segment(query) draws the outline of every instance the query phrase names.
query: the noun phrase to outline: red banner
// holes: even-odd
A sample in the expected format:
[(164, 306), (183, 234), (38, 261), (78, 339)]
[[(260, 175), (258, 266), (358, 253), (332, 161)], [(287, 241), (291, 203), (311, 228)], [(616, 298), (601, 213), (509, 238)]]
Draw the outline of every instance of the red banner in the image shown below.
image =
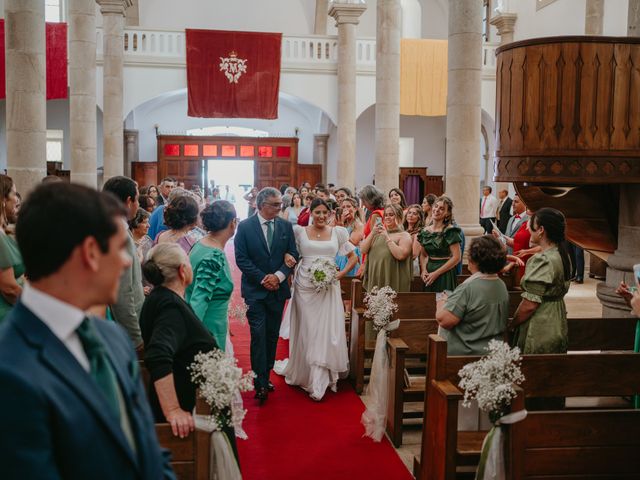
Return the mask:
[[(67, 62), (67, 23), (46, 23), (46, 99), (64, 99), (68, 97)], [(6, 99), (5, 58), (5, 48), (4, 19), (0, 19), (0, 99)]]
[(282, 34), (276, 33), (218, 31), (186, 29), (186, 48), (188, 99), (188, 115), (192, 117), (221, 118), (255, 118), (274, 119), (278, 117), (278, 99), (280, 72)]

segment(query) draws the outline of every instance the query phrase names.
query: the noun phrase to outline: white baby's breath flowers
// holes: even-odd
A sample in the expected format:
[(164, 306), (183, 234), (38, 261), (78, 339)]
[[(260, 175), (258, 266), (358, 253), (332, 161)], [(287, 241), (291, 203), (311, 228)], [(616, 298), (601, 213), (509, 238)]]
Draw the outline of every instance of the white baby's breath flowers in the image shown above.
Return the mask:
[(239, 321), (242, 325), (246, 325), (246, 316), (248, 309), (248, 307), (243, 300), (239, 302), (235, 303), (230, 306), (228, 315), (230, 319)]
[(252, 372), (243, 373), (241, 368), (237, 366), (237, 361), (234, 357), (228, 356), (221, 350), (216, 349), (209, 352), (197, 354), (189, 368), (191, 372), (191, 380), (198, 386), (200, 395), (211, 408), (211, 421), (215, 423), (216, 429), (220, 430), (225, 427), (241, 424), (247, 410), (232, 408), (233, 398), (237, 391), (243, 392), (253, 390), (253, 380), (256, 375)]
[(398, 295), (391, 287), (387, 286), (380, 288), (376, 286), (364, 297), (364, 302), (367, 307), (364, 313), (364, 316), (373, 320), (374, 329), (378, 331), (385, 327), (389, 322), (393, 314), (397, 311), (398, 307), (394, 300)]
[(494, 422), (506, 413), (507, 408), (516, 394), (514, 386), (520, 384), (525, 380), (520, 368), (521, 357), (519, 347), (510, 348), (507, 343), (496, 340), (490, 340), (488, 347), (489, 353), (478, 361), (465, 365), (458, 373), (460, 380), (459, 386), (464, 390), (464, 396), (463, 405), (469, 408), (471, 400), (476, 400), (480, 409), (489, 413), (491, 420)]
[(318, 258), (314, 260), (309, 268), (309, 272), (311, 273), (311, 281), (317, 293), (318, 292), (329, 289), (336, 281), (337, 271), (335, 261), (325, 258)]

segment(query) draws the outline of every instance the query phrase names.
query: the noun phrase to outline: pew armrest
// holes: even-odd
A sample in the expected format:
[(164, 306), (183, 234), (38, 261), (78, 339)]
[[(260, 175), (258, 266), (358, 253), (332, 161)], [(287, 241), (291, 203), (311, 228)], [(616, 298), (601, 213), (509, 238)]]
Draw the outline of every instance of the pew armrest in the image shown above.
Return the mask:
[(460, 389), (449, 380), (438, 381), (440, 380), (432, 380), (433, 393), (437, 394), (444, 398), (449, 402), (462, 400), (464, 396)]
[(409, 349), (408, 345), (400, 338), (389, 337), (387, 340), (387, 345), (390, 350), (394, 356), (395, 352), (406, 351)]

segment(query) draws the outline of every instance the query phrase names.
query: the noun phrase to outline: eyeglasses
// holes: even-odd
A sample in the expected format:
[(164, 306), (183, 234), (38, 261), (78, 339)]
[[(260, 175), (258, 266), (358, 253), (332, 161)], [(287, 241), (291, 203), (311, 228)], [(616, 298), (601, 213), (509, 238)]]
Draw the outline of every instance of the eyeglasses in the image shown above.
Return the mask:
[(281, 208), (282, 204), (282, 202), (273, 203), (265, 202), (264, 205), (269, 206), (275, 208)]

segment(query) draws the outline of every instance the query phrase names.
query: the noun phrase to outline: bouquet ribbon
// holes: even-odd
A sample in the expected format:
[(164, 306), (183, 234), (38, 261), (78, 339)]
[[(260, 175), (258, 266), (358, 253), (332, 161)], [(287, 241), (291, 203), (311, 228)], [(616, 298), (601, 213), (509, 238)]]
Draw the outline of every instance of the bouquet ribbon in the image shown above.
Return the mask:
[(488, 433), (483, 442), (482, 450), (479, 464), (476, 475), (476, 480), (501, 480), (505, 479), (504, 451), (502, 430), (501, 425), (513, 424), (525, 419), (527, 415), (527, 411), (523, 409), (506, 415), (499, 419)]
[(380, 442), (385, 433), (388, 397), (388, 384), (389, 362), (386, 346), (386, 340), (389, 332), (398, 328), (400, 324), (400, 320), (395, 320), (386, 324), (377, 334), (376, 343), (372, 365), (369, 384), (367, 388), (368, 406), (364, 413), (362, 414), (361, 421), (365, 428), (365, 436), (371, 437), (374, 441)]
[(193, 416), (196, 429), (211, 434), (211, 439), (209, 471), (209, 478), (206, 480), (241, 480), (242, 476), (230, 443), (227, 437), (222, 431), (216, 430), (215, 422), (210, 421), (209, 416), (205, 415), (195, 414), (194, 408)]

